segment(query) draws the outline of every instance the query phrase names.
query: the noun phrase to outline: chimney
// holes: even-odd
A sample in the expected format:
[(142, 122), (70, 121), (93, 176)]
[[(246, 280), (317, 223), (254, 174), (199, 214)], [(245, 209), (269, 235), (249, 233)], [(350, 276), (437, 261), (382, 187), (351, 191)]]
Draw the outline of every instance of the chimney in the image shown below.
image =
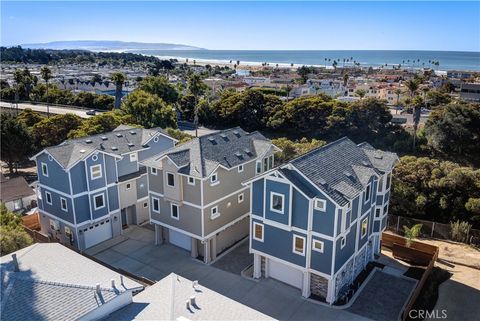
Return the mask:
[(18, 261), (17, 256), (16, 254), (12, 254), (12, 256), (14, 267), (14, 272), (19, 272), (19, 265)]
[(190, 304), (191, 306), (195, 306), (196, 304), (196, 300), (195, 296), (191, 296), (190, 299)]
[(116, 288), (115, 284), (115, 280), (113, 279), (111, 279), (111, 286), (114, 290)]
[(100, 285), (98, 282), (96, 285), (96, 291), (97, 295), (101, 296), (99, 295), (101, 295)]

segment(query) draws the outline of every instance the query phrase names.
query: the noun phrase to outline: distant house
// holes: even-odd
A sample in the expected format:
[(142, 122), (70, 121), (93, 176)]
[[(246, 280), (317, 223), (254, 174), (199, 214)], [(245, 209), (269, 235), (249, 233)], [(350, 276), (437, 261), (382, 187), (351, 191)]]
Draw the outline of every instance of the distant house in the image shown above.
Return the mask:
[(32, 158), (36, 160), (38, 175), (38, 200), (41, 230), (60, 242), (71, 245), (83, 250), (122, 233), (121, 229), (133, 224), (140, 224), (149, 220), (148, 185), (146, 170), (139, 162), (154, 155), (157, 155), (175, 145), (176, 140), (169, 136), (160, 128), (146, 129), (121, 126), (112, 132), (65, 141), (59, 145), (46, 148)]
[(31, 320), (98, 320), (104, 318), (113, 312), (131, 303), (133, 294), (143, 289), (142, 285), (57, 243), (37, 243), (8, 255), (0, 258), (1, 268), (1, 305), (2, 321)]
[(36, 196), (35, 192), (28, 184), (23, 177), (16, 177), (8, 179), (2, 174), (0, 174), (0, 201), (3, 202), (10, 211), (23, 213), (24, 212), (31, 209), (32, 207), (36, 207)]
[(274, 167), (274, 152), (278, 150), (270, 141), (258, 132), (248, 133), (238, 127), (193, 139), (181, 145), (166, 151), (158, 156), (151, 157), (141, 162), (148, 170), (150, 213), (150, 220), (155, 226), (157, 244), (167, 242), (189, 251), (192, 257), (203, 257), (205, 263), (212, 261), (219, 254), (237, 242), (248, 236), (249, 230), (249, 212), (250, 196), (247, 188), (241, 183)]
[(251, 200), (250, 243), (250, 252), (254, 254), (254, 278), (268, 277), (277, 279), (299, 289), (304, 297), (308, 297), (312, 294), (323, 298), (329, 303), (335, 302), (356, 277), (380, 250), (381, 234), (385, 229), (390, 195), (391, 172), (398, 159), (396, 154), (377, 150), (365, 143), (357, 145), (348, 138), (343, 138), (329, 144), (311, 151), (281, 166), (268, 171), (246, 182), (250, 187)]
[(248, 77), (243, 77), (243, 82), (244, 82), (249, 85), (252, 85), (264, 83), (269, 83), (271, 82), (270, 78), (266, 77), (262, 77), (246, 76)]
[(480, 102), (480, 83), (462, 83), (460, 86), (459, 97), (463, 100), (474, 102)]

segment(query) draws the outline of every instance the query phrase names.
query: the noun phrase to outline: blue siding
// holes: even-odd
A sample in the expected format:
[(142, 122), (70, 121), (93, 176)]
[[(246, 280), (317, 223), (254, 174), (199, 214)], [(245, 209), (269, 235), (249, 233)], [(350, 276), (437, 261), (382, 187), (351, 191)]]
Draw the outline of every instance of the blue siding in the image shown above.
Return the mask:
[(361, 226), (362, 222), (366, 216), (368, 219), (369, 230), (371, 227), (370, 228), (371, 222), (370, 217), (371, 216), (367, 215), (362, 217), (361, 218), (358, 223), (360, 225), (358, 237), (358, 247), (359, 249), (367, 242), (368, 238), (368, 234), (362, 238), (361, 233)]
[(72, 182), (73, 193), (76, 194), (84, 192), (88, 190), (87, 185), (85, 169), (84, 162), (82, 161), (80, 162), (70, 169), (70, 174)]
[(144, 175), (136, 180), (137, 195), (137, 199), (139, 199), (147, 196), (148, 195), (147, 176), (148, 175)]
[(118, 161), (117, 160), (118, 176), (121, 176), (136, 172), (137, 170), (137, 162), (135, 161), (131, 162), (130, 160), (130, 156), (128, 155), (124, 155), (122, 159)]
[[(108, 214), (108, 200), (105, 189), (104, 191), (99, 192), (91, 195), (90, 197), (91, 201), (91, 210), (93, 214), (93, 219), (99, 218)], [(104, 204), (105, 206), (96, 210), (95, 211), (94, 196), (98, 195), (99, 194), (103, 194), (104, 196)]]
[[(101, 188), (105, 186), (106, 178), (105, 179), (106, 173), (103, 162), (103, 153), (97, 153), (99, 154), (95, 155), (89, 157), (85, 160), (87, 169), (87, 178), (89, 186), (90, 191), (96, 190)], [(100, 165), (102, 172), (102, 177), (91, 180), (91, 167), (95, 165)], [(95, 156), (97, 156), (97, 160), (95, 161), (91, 158)]]
[(338, 238), (336, 241), (335, 268), (335, 273), (351, 258), (355, 251), (356, 237), (356, 233), (357, 225), (355, 222), (351, 227), (350, 232), (346, 236), (346, 245), (342, 250), (341, 245), (341, 238)]
[(386, 226), (387, 220), (387, 216), (382, 219), (381, 229), (383, 230)]
[(117, 188), (116, 184), (115, 186), (109, 187), (108, 190), (108, 196), (109, 208), (111, 212), (119, 209), (118, 186)]
[(262, 216), (263, 218), (264, 201), (263, 203), (264, 195), (264, 179), (262, 179), (257, 181), (253, 182), (252, 187), (252, 201), (251, 199), (252, 205), (252, 215)]
[(257, 241), (251, 238), (252, 248), (275, 257), (303, 267), (306, 267), (306, 256), (293, 253), (293, 234), (305, 237), (306, 236), (296, 232), (294, 233), (265, 224), (264, 225), (264, 242)]
[(107, 184), (109, 184), (113, 183), (117, 181), (116, 173), (115, 158), (111, 156), (107, 155), (104, 155), (105, 159), (105, 163), (106, 169), (105, 168), (107, 180)]
[(308, 226), (308, 217), (309, 201), (299, 192), (295, 188), (293, 189), (292, 208), (292, 226), (294, 226), (306, 230)]
[(353, 200), (352, 205), (351, 222), (353, 222), (358, 216), (359, 197), (360, 196), (358, 196)]
[[(49, 161), (47, 153), (43, 153), (37, 157), (37, 166), (38, 178), (40, 183), (49, 187), (67, 194), (70, 194), (70, 187), (68, 175), (62, 167), (54, 160)], [(41, 162), (46, 163), (48, 170), (48, 177), (43, 175), (41, 167)]]
[(366, 196), (366, 188), (363, 192), (361, 203), (362, 208), (361, 213), (363, 213), (367, 212), (370, 208), (373, 202), (371, 201), (376, 201), (375, 197), (376, 193), (376, 184), (373, 183), (374, 177), (373, 175), (368, 182), (371, 183), (371, 188), (372, 190), (370, 200), (367, 202), (365, 202)]
[(313, 209), (313, 223), (312, 230), (319, 233), (331, 236), (334, 236), (334, 228), (335, 213), (336, 205), (324, 196), (322, 197), (320, 196), (317, 198), (326, 200), (326, 212), (316, 211), (318, 210)]
[[(287, 225), (289, 224), (289, 219), (290, 197), (290, 187), (288, 184), (270, 180), (266, 180), (265, 214), (265, 218), (274, 221)], [(270, 200), (272, 192), (278, 193), (284, 195), (284, 203), (283, 214), (275, 212), (270, 210)]]
[(384, 198), (385, 202), (389, 200), (390, 192), (390, 190), (388, 190), (385, 194)]
[[(71, 199), (67, 197), (62, 196), (55, 192), (47, 188), (41, 188), (42, 195), (43, 201), (43, 208), (46, 212), (71, 223), (74, 223), (73, 214), (73, 209)], [(60, 197), (66, 198), (67, 202), (68, 211), (66, 212), (61, 209)], [(52, 206), (46, 202), (46, 192), (50, 192), (52, 199)]]
[(383, 197), (382, 195), (378, 195), (376, 198), (376, 203), (379, 205), (383, 204)]
[[(314, 236), (313, 239), (322, 241), (324, 244), (324, 249), (323, 253), (321, 253), (312, 249), (311, 254), (311, 268), (323, 273), (330, 275), (331, 273), (331, 266), (333, 254), (333, 242), (331, 241), (320, 238)], [(313, 243), (312, 246), (313, 248)]]
[(336, 235), (339, 235), (341, 232), (341, 227), (342, 215), (342, 211), (341, 209), (337, 209), (337, 228)]
[(139, 161), (141, 161), (152, 156), (159, 154), (164, 151), (172, 147), (174, 147), (175, 143), (175, 141), (160, 134), (158, 142), (156, 142), (152, 138), (148, 143), (149, 148), (138, 152), (138, 157)]
[(90, 207), (88, 197), (87, 195), (83, 195), (74, 199), (75, 207), (75, 212), (77, 223), (78, 224), (90, 220)]

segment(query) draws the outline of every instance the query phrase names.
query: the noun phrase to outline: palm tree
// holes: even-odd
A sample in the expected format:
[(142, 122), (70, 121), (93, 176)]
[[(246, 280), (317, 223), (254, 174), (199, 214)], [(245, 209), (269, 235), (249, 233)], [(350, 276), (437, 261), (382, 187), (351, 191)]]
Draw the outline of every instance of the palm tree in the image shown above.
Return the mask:
[(126, 78), (124, 74), (120, 72), (116, 72), (111, 75), (111, 80), (115, 85), (116, 86), (115, 91), (115, 96), (114, 109), (119, 109), (121, 104), (121, 99), (123, 95), (122, 91), (123, 89), (123, 85), (125, 82)]
[(413, 98), (419, 86), (418, 81), (414, 79), (412, 79), (405, 82), (405, 86), (406, 86), (410, 93), (411, 98)]
[(420, 119), (421, 105), (419, 99), (414, 99), (414, 98), (419, 87), (419, 83), (418, 80), (412, 79), (405, 82), (405, 85), (409, 91), (412, 102), (413, 108), (413, 129), (414, 133), (413, 138), (413, 149), (415, 149), (416, 141), (416, 135)]
[(41, 75), (44, 80), (46, 84), (46, 91), (47, 109), (47, 116), (49, 119), (50, 114), (49, 113), (49, 100), (48, 89), (49, 85), (48, 82), (52, 77), (52, 73), (50, 69), (46, 66), (43, 66), (40, 71)]
[(199, 123), (198, 114), (198, 108), (197, 104), (199, 97), (200, 96), (204, 93), (206, 89), (206, 85), (203, 82), (199, 75), (193, 73), (188, 77), (187, 82), (187, 89), (192, 96), (193, 94), (194, 100), (194, 113), (195, 133), (195, 137), (198, 137), (198, 121)]
[(396, 88), (394, 92), (397, 96), (397, 103), (396, 114), (398, 114), (398, 110), (400, 109), (399, 100), (400, 102), (400, 96), (402, 92), (403, 91), (399, 88), (397, 88), (397, 90)]
[(343, 82), (344, 86), (346, 86), (348, 82), (349, 77), (348, 73), (345, 73), (343, 76)]
[(409, 228), (407, 226), (403, 226), (405, 234), (406, 242), (406, 246), (409, 247), (410, 247), (414, 239), (418, 237), (420, 233), (422, 226), (422, 224), (417, 224)]

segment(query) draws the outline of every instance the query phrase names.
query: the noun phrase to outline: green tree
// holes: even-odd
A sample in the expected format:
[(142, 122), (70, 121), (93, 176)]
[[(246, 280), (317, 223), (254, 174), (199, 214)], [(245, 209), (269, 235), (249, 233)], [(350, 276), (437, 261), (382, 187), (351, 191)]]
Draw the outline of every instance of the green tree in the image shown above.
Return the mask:
[(355, 91), (355, 95), (359, 97), (361, 98), (359, 99), (363, 99), (366, 95), (367, 94), (366, 90), (362, 89), (358, 89)]
[(432, 90), (428, 92), (426, 97), (428, 101), (430, 106), (434, 108), (440, 106), (446, 105), (450, 103), (452, 101), (451, 97), (447, 94), (440, 91), (434, 90)]
[(39, 113), (35, 111), (34, 111), (30, 108), (26, 108), (17, 116), (17, 120), (23, 122), (27, 127), (31, 127), (37, 123), (46, 118)]
[(66, 114), (62, 115), (57, 115), (43, 120), (37, 123), (32, 127), (31, 131), (36, 147), (41, 149), (47, 147), (57, 145), (66, 140), (70, 131), (77, 129), (81, 126), (82, 120), (79, 116), (72, 114)]
[(416, 238), (419, 236), (422, 226), (422, 224), (417, 224), (409, 228), (407, 226), (403, 226), (406, 240), (406, 246), (409, 247), (410, 247), (415, 238)]
[(304, 65), (298, 68), (297, 69), (297, 73), (301, 78), (303, 83), (306, 83), (307, 79), (308, 81), (308, 76), (312, 71), (313, 70), (309, 67)]
[(138, 88), (152, 94), (155, 94), (167, 103), (172, 104), (177, 102), (179, 96), (177, 91), (174, 86), (173, 86), (168, 82), (167, 78), (159, 76), (157, 77), (151, 77), (151, 76), (144, 79), (138, 84)]
[(32, 140), (29, 132), (25, 124), (9, 114), (2, 114), (0, 116), (1, 138), (1, 142), (0, 146), (1, 150), (1, 159), (6, 162), (9, 168), (9, 172), (13, 174), (14, 165), (19, 162), (24, 161), (31, 152)]
[(94, 86), (96, 83), (101, 84), (102, 82), (102, 76), (99, 74), (94, 74), (91, 79), (91, 81), (93, 84)]
[(292, 159), (308, 152), (314, 149), (323, 146), (327, 142), (314, 139), (309, 140), (304, 137), (298, 141), (292, 141), (285, 137), (280, 137), (282, 138), (273, 139), (272, 142), (275, 146), (279, 147), (281, 150), (280, 152), (276, 153), (275, 158), (277, 163), (283, 163), (287, 162)]
[(0, 255), (3, 256), (16, 251), (32, 244), (33, 244), (33, 240), (25, 231), (22, 226), (22, 220), (20, 216), (12, 212), (7, 209), (4, 203), (0, 203)]
[(146, 128), (156, 127), (158, 126), (164, 128), (169, 127), (177, 128), (176, 117), (174, 109), (157, 96), (142, 90), (136, 90), (126, 97), (122, 106), (122, 110), (127, 114), (132, 116), (137, 124), (141, 125)]
[(46, 94), (47, 110), (47, 114), (48, 118), (50, 116), (49, 109), (49, 97), (48, 93), (49, 81), (52, 77), (52, 73), (50, 69), (46, 66), (43, 66), (40, 71), (42, 78), (45, 82), (46, 86)]
[(76, 138), (98, 134), (113, 131), (117, 127), (122, 124), (135, 125), (135, 119), (130, 115), (125, 115), (122, 111), (118, 110), (111, 111), (99, 114), (84, 120), (80, 126), (76, 129), (71, 130), (68, 134), (68, 139)]
[(123, 86), (126, 80), (126, 78), (124, 74), (120, 72), (116, 72), (111, 75), (111, 79), (112, 81), (115, 85), (115, 98), (114, 107), (115, 109), (119, 109), (121, 104), (121, 100), (123, 95)]

